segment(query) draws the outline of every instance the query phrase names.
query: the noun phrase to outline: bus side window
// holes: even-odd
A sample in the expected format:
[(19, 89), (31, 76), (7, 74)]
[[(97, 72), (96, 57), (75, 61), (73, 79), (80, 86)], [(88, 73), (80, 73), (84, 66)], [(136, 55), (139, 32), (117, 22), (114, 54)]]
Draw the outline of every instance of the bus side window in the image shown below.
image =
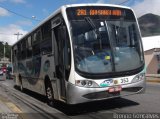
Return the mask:
[(39, 55), (40, 53), (40, 49), (41, 35), (41, 30), (36, 31), (33, 35), (33, 53), (34, 57), (35, 55)]
[(27, 39), (27, 58), (33, 57), (32, 56), (32, 40), (31, 42), (32, 38), (30, 35)]
[(17, 59), (20, 60), (21, 60), (21, 45), (20, 41), (17, 45), (18, 49), (17, 52), (18, 50), (17, 54), (18, 52), (17, 56)]
[(24, 59), (26, 58), (26, 39), (23, 39), (21, 45), (21, 58)]
[(13, 51), (12, 54), (12, 62), (15, 62), (18, 57), (17, 56), (17, 45), (15, 45), (12, 50)]
[(41, 53), (43, 54), (47, 54), (52, 52), (52, 44), (51, 29), (51, 23), (49, 20), (47, 23), (42, 26), (42, 34), (41, 49)]
[(17, 58), (17, 50), (13, 50), (12, 57), (12, 62), (15, 62), (17, 60), (14, 58)]

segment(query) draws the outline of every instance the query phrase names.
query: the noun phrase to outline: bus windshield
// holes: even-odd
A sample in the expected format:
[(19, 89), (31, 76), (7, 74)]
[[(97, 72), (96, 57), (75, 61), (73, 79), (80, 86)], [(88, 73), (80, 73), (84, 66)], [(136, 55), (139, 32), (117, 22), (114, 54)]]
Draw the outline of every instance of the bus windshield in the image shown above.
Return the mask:
[(130, 20), (126, 19), (123, 17), (114, 18), (114, 19), (107, 17), (102, 19), (102, 18), (98, 16), (93, 18), (92, 16), (82, 16), (85, 18), (70, 20), (72, 36), (75, 61), (75, 66), (77, 71), (83, 72), (91, 74), (111, 73), (122, 72), (132, 70), (134, 70), (140, 67), (141, 67), (144, 62), (142, 51), (143, 51), (139, 32), (137, 24), (135, 18)]

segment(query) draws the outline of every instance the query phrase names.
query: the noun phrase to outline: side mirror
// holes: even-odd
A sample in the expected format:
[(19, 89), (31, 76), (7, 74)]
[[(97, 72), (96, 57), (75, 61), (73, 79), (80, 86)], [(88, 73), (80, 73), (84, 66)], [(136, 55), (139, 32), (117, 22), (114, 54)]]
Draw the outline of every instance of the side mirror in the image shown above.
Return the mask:
[(53, 29), (58, 26), (62, 23), (62, 19), (58, 17), (59, 18), (57, 18), (51, 21), (53, 22), (51, 22), (52, 26), (51, 29)]

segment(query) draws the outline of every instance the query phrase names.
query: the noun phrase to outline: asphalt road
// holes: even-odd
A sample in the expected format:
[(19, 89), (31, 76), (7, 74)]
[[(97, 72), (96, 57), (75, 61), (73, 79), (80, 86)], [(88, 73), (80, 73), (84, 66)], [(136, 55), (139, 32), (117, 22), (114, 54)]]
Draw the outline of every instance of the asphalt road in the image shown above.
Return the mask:
[[(117, 118), (119, 117), (114, 117), (116, 113), (126, 113), (130, 115), (126, 115), (128, 116), (132, 116), (130, 114), (139, 114), (143, 113), (152, 114), (156, 117), (154, 118), (160, 118), (160, 115), (155, 114), (160, 112), (160, 83), (147, 83), (146, 93), (142, 94), (132, 95), (125, 97), (116, 99), (87, 103), (72, 106), (57, 102), (55, 107), (54, 108), (49, 106), (45, 103), (45, 97), (29, 91), (27, 90), (23, 93), (13, 87), (13, 81), (11, 80), (8, 80), (4, 81), (0, 81), (0, 95), (0, 100), (3, 100), (0, 103), (4, 100), (1, 99), (5, 97), (10, 102), (15, 105), (20, 112), (20, 113), (24, 113), (33, 118), (33, 119), (39, 117), (43, 118), (47, 118), (47, 114), (45, 116), (41, 116), (42, 113), (49, 113), (53, 115), (48, 115), (57, 119), (58, 118), (82, 119), (104, 119)], [(33, 116), (30, 115), (34, 113), (34, 114), (37, 114)], [(9, 108), (12, 106), (8, 107)]]

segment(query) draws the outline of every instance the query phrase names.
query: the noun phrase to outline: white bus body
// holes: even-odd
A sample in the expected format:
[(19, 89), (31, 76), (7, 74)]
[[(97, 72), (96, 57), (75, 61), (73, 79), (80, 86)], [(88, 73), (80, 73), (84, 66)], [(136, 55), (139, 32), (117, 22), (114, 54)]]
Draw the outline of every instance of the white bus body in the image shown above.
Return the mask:
[(14, 44), (12, 48), (12, 55), (13, 69), (15, 77), (15, 82), (18, 87), (19, 85), (22, 91), (25, 88), (41, 94), (46, 95), (49, 103), (53, 102), (53, 99), (62, 101), (69, 104), (74, 104), (87, 102), (107, 99), (144, 92), (145, 88), (145, 82), (144, 57), (141, 36), (137, 20), (131, 8), (114, 5), (102, 4), (78, 4), (76, 5), (67, 5), (62, 7), (50, 16), (34, 29)]

